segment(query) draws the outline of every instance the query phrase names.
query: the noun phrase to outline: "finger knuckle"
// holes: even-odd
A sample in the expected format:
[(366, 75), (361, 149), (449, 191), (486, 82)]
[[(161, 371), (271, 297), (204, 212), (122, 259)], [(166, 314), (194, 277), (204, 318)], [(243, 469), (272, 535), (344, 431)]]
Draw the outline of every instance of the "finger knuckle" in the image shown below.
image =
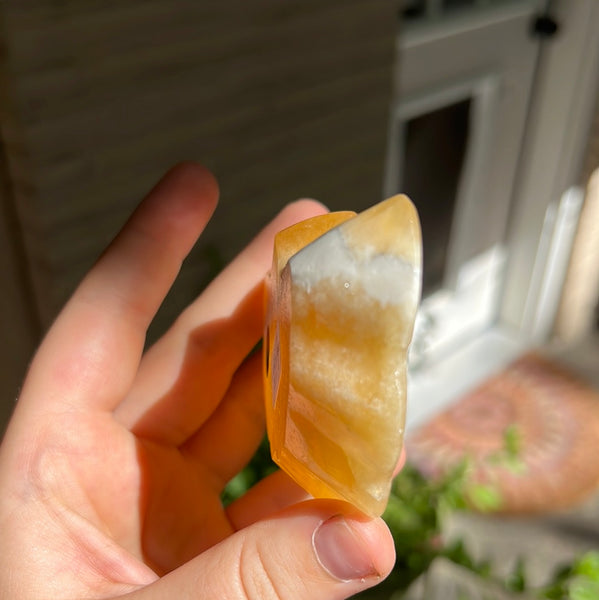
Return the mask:
[(242, 546), (239, 557), (239, 567), (238, 571), (239, 585), (244, 600), (298, 600), (298, 593), (292, 593), (289, 578), (286, 578), (279, 562), (259, 544), (246, 541)]

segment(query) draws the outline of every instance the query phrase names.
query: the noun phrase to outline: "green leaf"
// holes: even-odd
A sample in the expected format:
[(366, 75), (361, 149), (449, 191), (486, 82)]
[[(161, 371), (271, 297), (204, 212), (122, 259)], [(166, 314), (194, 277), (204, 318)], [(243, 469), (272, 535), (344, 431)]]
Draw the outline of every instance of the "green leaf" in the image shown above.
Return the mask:
[(513, 458), (520, 458), (522, 450), (522, 436), (519, 427), (515, 424), (511, 424), (504, 430), (503, 437), (504, 448), (507, 455)]
[(502, 498), (500, 492), (495, 488), (489, 485), (479, 484), (471, 484), (467, 492), (468, 498), (472, 505), (478, 510), (482, 512), (489, 512), (498, 510), (502, 505)]
[(513, 570), (508, 577), (505, 583), (505, 587), (510, 591), (515, 592), (524, 592), (527, 588), (527, 581), (525, 569), (525, 564), (523, 558), (518, 558)]
[(569, 590), (569, 600), (597, 600), (599, 597), (599, 582), (590, 580), (585, 578), (577, 578), (570, 583)]
[(594, 582), (599, 582), (599, 551), (589, 551), (580, 557), (574, 564), (572, 569), (574, 574), (583, 576)]

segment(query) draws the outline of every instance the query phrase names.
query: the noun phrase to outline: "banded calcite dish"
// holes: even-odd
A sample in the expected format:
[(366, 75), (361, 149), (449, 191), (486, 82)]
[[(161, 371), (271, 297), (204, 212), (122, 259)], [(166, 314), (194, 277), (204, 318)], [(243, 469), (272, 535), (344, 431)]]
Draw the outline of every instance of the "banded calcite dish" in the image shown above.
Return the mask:
[(406, 411), (406, 358), (421, 290), (421, 234), (417, 210), (405, 195), (397, 195), (357, 215), (351, 212), (332, 213), (306, 220), (277, 234), (274, 245), (273, 265), (268, 278), (264, 362), (267, 427), (273, 460), (313, 496), (344, 499), (371, 516), (380, 516), (386, 507), (393, 473), (401, 451)]

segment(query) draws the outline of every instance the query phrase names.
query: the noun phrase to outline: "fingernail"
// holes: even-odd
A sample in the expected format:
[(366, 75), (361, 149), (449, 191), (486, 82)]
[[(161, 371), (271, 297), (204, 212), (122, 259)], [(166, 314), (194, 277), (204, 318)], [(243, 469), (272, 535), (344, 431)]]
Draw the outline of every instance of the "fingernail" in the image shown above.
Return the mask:
[(333, 577), (343, 581), (358, 580), (380, 575), (375, 568), (368, 549), (365, 542), (343, 516), (335, 516), (325, 521), (318, 526), (313, 535), (313, 546), (318, 560), (323, 568)]

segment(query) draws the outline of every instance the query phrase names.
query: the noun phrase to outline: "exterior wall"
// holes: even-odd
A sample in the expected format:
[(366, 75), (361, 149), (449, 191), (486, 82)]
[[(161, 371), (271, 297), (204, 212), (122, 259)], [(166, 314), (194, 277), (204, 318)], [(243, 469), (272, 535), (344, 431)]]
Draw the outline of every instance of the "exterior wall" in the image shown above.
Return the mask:
[(21, 231), (23, 258), (32, 281), (35, 321), (46, 328), (71, 291), (143, 195), (170, 165), (184, 159), (198, 160), (210, 167), (221, 181), (222, 196), (217, 215), (187, 262), (150, 336), (155, 337), (173, 317), (282, 205), (298, 197), (314, 196), (334, 208), (360, 208), (380, 200), (392, 81), (392, 67), (397, 8), (387, 0), (255, 0), (133, 0), (126, 2), (87, 0), (21, 0), (3, 4), (0, 11), (3, 41), (0, 127), (8, 160), (9, 204)]

